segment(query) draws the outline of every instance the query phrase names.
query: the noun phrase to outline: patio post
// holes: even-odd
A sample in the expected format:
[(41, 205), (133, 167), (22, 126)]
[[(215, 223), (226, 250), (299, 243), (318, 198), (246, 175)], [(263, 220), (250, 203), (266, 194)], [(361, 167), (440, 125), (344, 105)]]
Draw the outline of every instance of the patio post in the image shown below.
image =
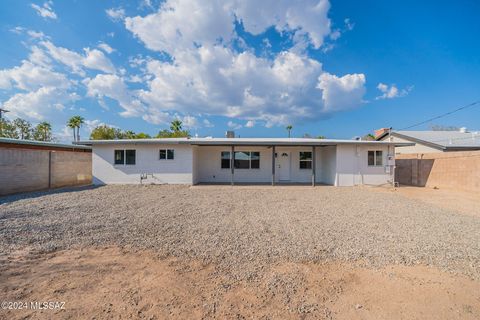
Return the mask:
[(275, 185), (275, 146), (272, 146), (272, 186)]
[(315, 146), (312, 146), (312, 186), (315, 187), (315, 181), (316, 171), (315, 173), (316, 165), (316, 156), (315, 152), (316, 150)]
[(231, 170), (231, 184), (233, 187), (234, 183), (234, 159), (235, 155), (234, 150), (234, 145), (232, 145), (231, 148), (230, 164)]

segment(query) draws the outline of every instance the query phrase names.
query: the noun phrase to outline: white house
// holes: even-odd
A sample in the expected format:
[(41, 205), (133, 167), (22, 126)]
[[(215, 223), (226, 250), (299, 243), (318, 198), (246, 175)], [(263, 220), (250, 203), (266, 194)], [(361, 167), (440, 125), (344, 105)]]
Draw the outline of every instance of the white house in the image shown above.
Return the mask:
[(168, 139), (103, 140), (84, 141), (80, 144), (91, 145), (93, 150), (92, 169), (95, 184), (135, 184), (139, 183), (194, 184), (210, 183), (226, 184), (244, 183), (295, 184), (324, 184), (337, 186), (368, 185), (379, 185), (392, 183), (394, 163), (395, 146), (404, 146), (409, 144), (386, 141), (372, 141), (284, 138), (172, 138)]

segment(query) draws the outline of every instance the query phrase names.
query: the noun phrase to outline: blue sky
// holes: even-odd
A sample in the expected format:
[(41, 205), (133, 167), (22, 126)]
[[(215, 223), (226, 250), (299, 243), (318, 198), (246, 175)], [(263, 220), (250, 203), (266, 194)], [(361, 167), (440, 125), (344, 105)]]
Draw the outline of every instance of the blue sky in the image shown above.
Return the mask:
[[(9, 117), (21, 116), (34, 123), (45, 120), (50, 121), (59, 140), (66, 141), (70, 139), (65, 123), (70, 116), (79, 114), (88, 120), (81, 133), (84, 138), (94, 126), (104, 123), (126, 129), (154, 134), (175, 118), (180, 118), (191, 133), (221, 137), (226, 130), (234, 129), (238, 135), (245, 137), (262, 136), (281, 137), (286, 135), (285, 125), (293, 124), (293, 136), (322, 135), (332, 138), (349, 138), (367, 133), (381, 127), (401, 128), (480, 99), (480, 18), (480, 3), (476, 1), (306, 1), (213, 1), (209, 2), (177, 0), (165, 1), (3, 1), (0, 5), (0, 104), (10, 110)], [(428, 129), (430, 125), (458, 126), (479, 129), (480, 107), (473, 107), (416, 129)]]

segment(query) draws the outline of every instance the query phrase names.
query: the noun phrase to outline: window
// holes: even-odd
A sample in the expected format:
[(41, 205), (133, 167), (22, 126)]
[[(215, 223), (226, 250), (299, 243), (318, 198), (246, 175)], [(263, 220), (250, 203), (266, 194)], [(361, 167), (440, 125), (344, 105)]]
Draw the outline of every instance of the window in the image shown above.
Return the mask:
[(159, 159), (162, 160), (173, 160), (174, 158), (174, 150), (172, 149), (160, 149), (159, 154)]
[(135, 165), (136, 161), (136, 150), (125, 150), (125, 158), (126, 160), (125, 164), (128, 165)]
[(300, 169), (312, 169), (312, 152), (300, 152), (299, 155), (299, 160), (300, 158), (299, 165)]
[(383, 164), (383, 151), (368, 151), (368, 166), (382, 166)]
[[(260, 152), (240, 151), (236, 151), (234, 154), (234, 169), (260, 169)], [(230, 168), (230, 152), (221, 152), (221, 168)]]
[(117, 165), (123, 165), (125, 162), (125, 154), (124, 150), (114, 150), (114, 164)]
[(234, 162), (234, 168), (237, 169), (249, 169), (250, 167), (250, 152), (241, 151), (237, 151), (236, 153), (235, 151)]
[(230, 169), (230, 160), (231, 162), (230, 156), (230, 152), (221, 152), (221, 168), (224, 169)]
[(251, 169), (259, 169), (260, 167), (260, 152), (251, 152)]

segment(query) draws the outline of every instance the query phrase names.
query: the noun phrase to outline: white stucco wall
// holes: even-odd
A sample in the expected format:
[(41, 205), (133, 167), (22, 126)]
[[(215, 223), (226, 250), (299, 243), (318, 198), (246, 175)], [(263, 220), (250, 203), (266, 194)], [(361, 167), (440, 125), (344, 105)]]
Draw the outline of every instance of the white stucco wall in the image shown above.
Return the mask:
[[(125, 145), (94, 145), (92, 156), (92, 171), (94, 184), (136, 184), (140, 183), (140, 177), (141, 173), (148, 173), (148, 179), (143, 181), (143, 183), (156, 183), (160, 184), (164, 183), (175, 184), (191, 184), (193, 180), (193, 170), (194, 158), (191, 146), (179, 145), (154, 145), (150, 144), (136, 145), (127, 144)], [(136, 149), (136, 165), (114, 165), (114, 150), (119, 150), (122, 149)], [(159, 160), (159, 149), (174, 149), (174, 160)]]
[[(335, 185), (337, 186), (370, 185), (380, 185), (388, 183), (392, 178), (391, 174), (387, 172), (387, 156), (389, 152), (388, 146), (381, 146), (341, 145), (337, 145), (336, 164), (336, 180)], [(379, 150), (383, 151), (383, 166), (368, 166), (368, 151), (370, 150), (374, 151)]]
[[(231, 180), (231, 173), (230, 169), (221, 169), (221, 151), (230, 151), (230, 147), (203, 146), (197, 148), (197, 182), (204, 183), (229, 183)], [(245, 151), (260, 152), (260, 169), (235, 169), (234, 178), (234, 182), (245, 183), (267, 183), (271, 182), (272, 176), (272, 149), (265, 147), (235, 147), (235, 151)], [(316, 182), (334, 185), (335, 179), (335, 146), (330, 147), (316, 147)], [(284, 152), (290, 153), (290, 180), (284, 182), (299, 183), (310, 183), (312, 178), (312, 173), (310, 169), (300, 169), (299, 162), (299, 156), (301, 151), (312, 151), (311, 147), (276, 147), (276, 152), (279, 156)], [(276, 181), (279, 182), (280, 175), (278, 165), (278, 161), (276, 161)]]

